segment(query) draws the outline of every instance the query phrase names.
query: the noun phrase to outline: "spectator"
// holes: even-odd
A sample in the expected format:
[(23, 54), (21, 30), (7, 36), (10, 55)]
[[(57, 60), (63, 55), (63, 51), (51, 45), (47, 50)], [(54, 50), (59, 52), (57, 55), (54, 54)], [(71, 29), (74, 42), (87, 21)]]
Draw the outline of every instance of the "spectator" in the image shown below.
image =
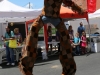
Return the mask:
[(19, 34), (19, 30), (20, 29), (16, 28), (14, 30), (15, 37), (17, 40), (18, 44), (22, 43), (22, 36), (20, 32)]
[(8, 62), (7, 65), (11, 65), (10, 64), (14, 66), (15, 65), (14, 58), (14, 52), (13, 48), (10, 48), (9, 45), (9, 40), (12, 39), (13, 39), (14, 35), (13, 31), (10, 31), (10, 29), (7, 25), (6, 30), (5, 37), (4, 38), (6, 50), (7, 62)]
[(58, 43), (58, 52), (60, 52), (60, 35), (58, 29), (56, 32), (56, 40)]
[(75, 53), (78, 55), (80, 55), (80, 51), (79, 47), (80, 43), (79, 33), (76, 33), (74, 39), (74, 43), (73, 43), (75, 47), (74, 50), (75, 48)]
[(70, 25), (68, 29), (69, 35), (71, 40), (73, 40), (74, 36), (74, 32), (71, 25)]
[(80, 22), (80, 26), (78, 27), (77, 31), (79, 34), (80, 39), (82, 35), (82, 31), (83, 33), (85, 30), (85, 28), (83, 27), (83, 23), (81, 22)]
[(50, 50), (52, 53), (52, 42), (51, 44), (52, 40), (52, 27), (50, 26), (48, 26), (48, 34), (47, 32), (48, 38), (48, 43), (49, 41), (48, 48), (50, 45)]
[(86, 54), (87, 53), (86, 49), (87, 45), (86, 33), (84, 32), (82, 32), (81, 41), (81, 46), (82, 54)]
[(75, 46), (72, 40), (70, 40), (70, 41), (72, 48), (72, 55), (75, 56), (77, 55), (75, 50)]

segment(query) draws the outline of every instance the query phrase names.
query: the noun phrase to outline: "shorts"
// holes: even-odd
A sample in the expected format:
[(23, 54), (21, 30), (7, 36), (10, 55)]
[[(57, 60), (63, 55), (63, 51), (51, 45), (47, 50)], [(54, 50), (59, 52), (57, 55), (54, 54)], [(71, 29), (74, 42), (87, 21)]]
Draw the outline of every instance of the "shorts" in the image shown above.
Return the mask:
[(42, 16), (42, 20), (44, 24), (50, 23), (54, 25), (55, 27), (61, 22), (61, 18), (55, 18), (44, 16)]

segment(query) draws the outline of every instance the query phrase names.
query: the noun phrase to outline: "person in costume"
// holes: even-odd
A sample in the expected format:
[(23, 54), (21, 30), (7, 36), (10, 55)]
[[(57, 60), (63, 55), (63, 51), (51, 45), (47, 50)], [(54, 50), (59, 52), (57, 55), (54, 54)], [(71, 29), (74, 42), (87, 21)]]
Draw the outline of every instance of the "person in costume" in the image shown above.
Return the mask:
[(30, 31), (30, 32), (27, 37), (26, 40), (25, 48), (22, 49), (24, 49), (22, 54), (23, 54), (21, 59), (20, 60), (19, 65), (20, 71), (21, 71), (23, 75), (34, 75), (32, 74), (34, 65), (36, 59), (37, 53), (37, 49), (38, 33), (39, 31), (45, 24), (50, 23), (55, 26), (55, 28), (59, 31), (60, 35), (60, 40), (61, 48), (59, 56), (60, 62), (62, 66), (62, 75), (75, 75), (76, 69), (76, 64), (72, 55), (72, 48), (70, 43), (70, 39), (68, 31), (65, 26), (63, 21), (60, 17), (60, 9), (62, 4), (62, 2), (64, 6), (69, 7), (75, 12), (79, 14), (83, 14), (84, 12), (80, 7), (71, 0), (44, 0), (44, 7), (42, 11), (41, 15), (39, 15), (31, 26)]

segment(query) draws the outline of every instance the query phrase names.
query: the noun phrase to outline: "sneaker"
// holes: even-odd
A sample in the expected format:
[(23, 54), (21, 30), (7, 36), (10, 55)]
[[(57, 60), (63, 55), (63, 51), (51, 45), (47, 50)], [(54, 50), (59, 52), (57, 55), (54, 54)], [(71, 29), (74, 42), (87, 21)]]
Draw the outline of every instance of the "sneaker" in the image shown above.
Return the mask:
[(16, 63), (11, 63), (12, 66), (16, 65), (14, 64)]
[(5, 64), (8, 65), (10, 65), (10, 63)]

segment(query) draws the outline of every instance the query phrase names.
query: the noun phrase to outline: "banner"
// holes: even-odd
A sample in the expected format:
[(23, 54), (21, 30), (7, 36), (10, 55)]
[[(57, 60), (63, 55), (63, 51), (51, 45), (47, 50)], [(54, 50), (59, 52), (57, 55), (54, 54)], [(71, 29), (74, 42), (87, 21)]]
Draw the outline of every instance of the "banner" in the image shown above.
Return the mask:
[(87, 0), (87, 8), (89, 9), (87, 9), (89, 13), (92, 13), (96, 11), (96, 0)]

